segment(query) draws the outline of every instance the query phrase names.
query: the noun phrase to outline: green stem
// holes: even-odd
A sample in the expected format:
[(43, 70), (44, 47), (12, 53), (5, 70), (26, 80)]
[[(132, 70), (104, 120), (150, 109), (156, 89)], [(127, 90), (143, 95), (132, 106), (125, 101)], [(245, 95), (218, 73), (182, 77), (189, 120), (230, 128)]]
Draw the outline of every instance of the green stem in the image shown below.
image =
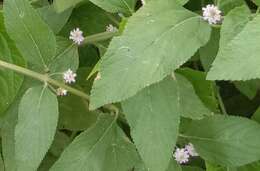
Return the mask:
[(78, 90), (66, 85), (63, 83), (62, 83), (50, 78), (49, 77), (47, 74), (41, 74), (30, 70), (13, 64), (5, 62), (1, 60), (0, 61), (0, 67), (1, 67), (12, 70), (16, 72), (35, 79), (41, 81), (45, 83), (48, 83), (55, 86), (60, 87), (67, 90), (73, 94), (88, 100), (89, 102), (89, 95), (86, 94)]
[(119, 34), (118, 33), (118, 32), (113, 33), (111, 32), (102, 32), (104, 33), (100, 33), (85, 37), (85, 39), (83, 43), (83, 44), (87, 45), (85, 44), (91, 44), (101, 41), (107, 40)]
[(219, 92), (219, 88), (217, 87), (216, 93), (219, 103), (220, 108), (223, 114), (228, 115), (226, 110), (225, 107), (224, 103), (221, 96)]
[[(33, 78), (42, 82), (50, 84), (57, 87), (61, 87), (61, 88), (65, 89), (71, 93), (84, 99), (88, 101), (90, 101), (90, 99), (89, 95), (72, 87), (68, 86), (65, 84), (50, 78), (49, 79), (49, 75), (45, 74), (41, 74), (25, 68), (0, 60), (0, 67), (11, 70), (29, 77)], [(112, 104), (108, 104), (103, 107), (115, 113), (118, 114), (119, 110), (116, 106)]]

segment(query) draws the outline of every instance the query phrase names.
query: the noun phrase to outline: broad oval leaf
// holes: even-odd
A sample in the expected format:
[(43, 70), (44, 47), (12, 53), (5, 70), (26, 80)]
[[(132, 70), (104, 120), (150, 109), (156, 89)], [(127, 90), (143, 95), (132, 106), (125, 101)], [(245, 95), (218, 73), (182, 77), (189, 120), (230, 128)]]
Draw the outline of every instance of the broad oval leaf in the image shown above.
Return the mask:
[(213, 116), (197, 121), (193, 121), (190, 126), (187, 127), (185, 132), (182, 136), (186, 138), (193, 143), (200, 156), (206, 160), (226, 166), (240, 166), (256, 161), (260, 159), (260, 151), (255, 149), (260, 149), (260, 136), (259, 134), (260, 126), (257, 122), (244, 118), (239, 117), (218, 115)]
[(166, 170), (169, 163), (174, 146), (177, 138), (180, 119), (180, 115), (184, 117), (195, 119), (202, 119), (206, 115), (210, 115), (211, 113), (202, 103), (195, 93), (191, 83), (182, 76), (176, 73), (176, 78), (168, 77), (160, 83), (154, 84), (144, 89), (132, 97), (122, 103), (123, 110), (130, 125), (131, 131), (134, 141), (145, 164), (147, 169), (151, 171)]
[(49, 67), (47, 67), (51, 60), (55, 55), (56, 47), (56, 43), (55, 36), (51, 29), (48, 26), (42, 19), (37, 11), (31, 6), (27, 0), (8, 0), (4, 2), (4, 14), (5, 24), (7, 32), (14, 41), (17, 47), (22, 55), (33, 68), (40, 71), (47, 71)]
[(20, 103), (18, 111), (18, 119), (17, 124), (15, 130), (15, 154), (17, 165), (17, 170), (35, 171), (38, 167), (45, 155), (53, 141), (56, 130), (58, 119), (58, 102), (55, 94), (54, 94), (45, 86), (39, 86), (28, 89), (24, 95)]
[[(213, 64), (213, 65), (208, 74), (207, 79), (212, 80), (248, 80), (253, 79), (260, 78), (260, 68), (259, 70), (260, 59), (258, 54), (260, 53), (260, 46), (258, 42), (260, 41), (260, 32), (259, 28), (260, 20), (260, 15), (258, 15), (251, 21), (245, 24), (248, 20), (248, 12), (243, 12), (243, 10), (238, 10), (234, 15), (238, 14), (240, 16), (242, 13), (244, 16), (246, 18), (242, 20), (239, 18), (236, 29), (238, 28), (242, 31), (234, 33), (238, 34), (232, 38), (228, 43), (224, 43), (224, 46), (222, 40), (221, 48)], [(241, 29), (241, 24), (245, 27)], [(225, 29), (230, 29), (229, 27)]]
[(93, 127), (82, 133), (68, 146), (62, 154), (60, 158), (54, 165), (50, 170), (53, 171), (70, 171), (74, 170), (81, 171), (91, 170), (100, 171), (127, 171), (133, 168), (138, 157), (137, 153), (133, 144), (127, 139), (123, 133), (116, 124), (116, 117), (108, 114), (101, 114), (97, 122)]
[(210, 32), (211, 30), (208, 24), (202, 20), (200, 16), (185, 9), (174, 1), (164, 0), (166, 1), (152, 1), (148, 3), (130, 18), (125, 30), (122, 36), (113, 39), (101, 63), (101, 79), (95, 82), (92, 91), (90, 108), (94, 109), (108, 103), (116, 102), (124, 100), (134, 95), (143, 88), (156, 82), (160, 81), (173, 71), (178, 68), (192, 56), (196, 52), (198, 48), (206, 44), (210, 36)]
[(169, 77), (162, 82), (153, 85), (144, 89), (139, 93), (135, 96), (122, 103), (123, 109), (131, 128), (131, 132), (136, 146), (146, 166), (147, 170), (151, 171), (166, 170), (169, 164), (172, 154), (172, 152), (176, 142), (178, 134), (180, 119), (180, 104), (178, 96), (178, 87), (177, 82), (172, 79)]

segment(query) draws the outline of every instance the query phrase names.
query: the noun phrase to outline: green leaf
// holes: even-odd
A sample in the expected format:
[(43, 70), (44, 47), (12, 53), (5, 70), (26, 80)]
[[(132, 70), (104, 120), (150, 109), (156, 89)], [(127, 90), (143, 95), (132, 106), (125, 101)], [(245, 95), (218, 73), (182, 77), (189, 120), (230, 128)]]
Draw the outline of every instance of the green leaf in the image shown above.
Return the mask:
[[(49, 150), (49, 152), (53, 155), (57, 157), (59, 157), (63, 151), (69, 144), (71, 140), (70, 139), (65, 133), (58, 131), (57, 131), (52, 144)], [(45, 158), (47, 157), (49, 156), (45, 156)]]
[(85, 0), (54, 0), (53, 3), (53, 5), (55, 9), (57, 12), (58, 13), (60, 13), (70, 8), (73, 8), (78, 4), (83, 1)]
[(1, 128), (2, 151), (6, 171), (17, 171), (15, 156), (15, 127), (17, 123), (18, 111), (19, 104), (22, 96), (27, 89), (31, 86), (37, 85), (40, 83), (31, 80), (29, 79), (25, 79), (14, 101), (9, 107), (6, 112), (5, 116), (3, 119), (3, 124)]
[(109, 12), (114, 13), (122, 12), (123, 13), (129, 14), (133, 13), (135, 8), (136, 0), (105, 0), (107, 1), (101, 0), (89, 0), (93, 3), (103, 9)]
[[(152, 1), (147, 4), (129, 19), (125, 31), (122, 36), (114, 38), (110, 44), (109, 48), (102, 60), (101, 65), (101, 79), (95, 82), (93, 88), (91, 98), (90, 108), (93, 109), (109, 103), (121, 101), (126, 99), (134, 95), (142, 89), (152, 84), (161, 80), (176, 69), (185, 62), (196, 52), (198, 48), (206, 44), (210, 36), (210, 28), (207, 23), (201, 20), (200, 16), (185, 9), (173, 1)], [(182, 36), (184, 35), (193, 35), (191, 36)]]
[(260, 0), (250, 0), (253, 1), (256, 5), (260, 6)]
[(258, 122), (259, 124), (260, 122), (260, 107), (258, 107), (258, 108), (252, 116), (252, 119)]
[(201, 167), (189, 166), (182, 166), (182, 171), (204, 171), (204, 169), (200, 168)]
[[(207, 107), (212, 111), (216, 113), (219, 112), (218, 106), (218, 102), (215, 95), (215, 83), (211, 81), (206, 80), (206, 73), (204, 72), (193, 70), (189, 68), (184, 68), (176, 71), (187, 78), (192, 84), (196, 93), (204, 104)], [(192, 91), (189, 93), (192, 94)], [(202, 105), (197, 105), (200, 106)]]
[(244, 0), (218, 0), (217, 3), (217, 5), (220, 9), (225, 15), (228, 14), (229, 11), (236, 7), (243, 6), (241, 5), (246, 5), (246, 4)]
[(177, 162), (172, 158), (170, 161), (170, 163), (166, 171), (182, 171), (182, 169), (178, 163), (177, 165)]
[[(14, 100), (18, 92), (23, 80), (23, 77), (11, 71), (3, 69), (1, 69), (0, 72), (0, 116), (1, 114), (2, 116), (9, 106)], [(13, 50), (14, 52), (11, 52), (9, 48), (10, 42), (7, 42), (7, 41), (1, 33), (0, 34), (0, 59), (5, 61), (19, 65), (24, 65), (24, 64), (20, 56), (15, 55), (15, 49)]]
[(34, 10), (27, 0), (9, 0), (4, 2), (4, 9), (5, 25), (8, 33), (13, 40), (16, 44), (18, 49), (29, 64), (31, 64), (34, 69), (42, 71), (46, 71), (47, 67), (51, 60), (55, 56), (56, 46), (56, 42), (54, 33), (51, 30), (46, 23), (44, 23), (40, 16), (38, 12)]
[(61, 30), (68, 20), (72, 12), (72, 10), (71, 8), (64, 11), (60, 13), (57, 13), (54, 8), (53, 5), (48, 5), (43, 7), (38, 9), (38, 10), (40, 13), (40, 14), (44, 20), (54, 32), (55, 33), (59, 33), (60, 29)]
[(205, 116), (209, 116), (213, 114), (202, 102), (195, 92), (195, 91), (191, 83), (184, 77), (180, 75), (176, 75), (178, 89), (177, 90), (179, 94), (178, 95), (177, 99), (179, 99), (181, 116), (184, 117), (194, 119), (201, 119)]
[[(239, 21), (234, 24), (238, 25), (234, 30), (234, 26), (229, 32), (233, 31), (233, 34), (229, 37), (228, 41), (220, 42), (220, 50), (216, 59), (214, 62), (212, 67), (208, 74), (207, 79), (214, 80), (248, 80), (258, 78), (260, 78), (260, 71), (258, 65), (260, 64), (260, 60), (258, 56), (260, 47), (259, 43), (260, 39), (260, 32), (258, 26), (260, 23), (260, 15), (256, 16), (252, 21), (248, 22), (248, 9), (241, 9), (236, 8), (233, 13), (229, 16), (231, 21), (236, 21), (231, 17), (238, 18), (239, 16)], [(244, 16), (242, 20), (241, 19), (240, 15)], [(224, 30), (224, 24), (223, 27)]]
[(15, 130), (15, 154), (17, 162), (17, 169), (20, 170), (32, 171), (36, 170), (41, 162), (53, 141), (56, 130), (58, 119), (58, 102), (56, 97), (47, 87), (39, 86), (38, 87), (30, 88), (24, 95), (20, 103), (18, 113), (18, 121)]
[(185, 132), (182, 136), (188, 139), (195, 147), (201, 157), (208, 161), (226, 166), (240, 166), (256, 161), (260, 159), (260, 151), (256, 150), (260, 148), (260, 137), (259, 133), (260, 125), (254, 121), (244, 118), (237, 117), (231, 116), (216, 115), (197, 121), (193, 121), (190, 126), (187, 127)]
[(199, 52), (200, 56), (200, 60), (204, 69), (204, 70), (208, 72), (214, 60), (217, 55), (219, 48), (219, 46), (220, 32), (218, 28), (214, 28), (211, 33), (211, 37), (208, 43), (204, 47), (200, 48)]
[(132, 168), (135, 164), (138, 157), (134, 146), (125, 136), (121, 130), (117, 127), (116, 122), (116, 117), (106, 114), (101, 114), (97, 122), (93, 127), (82, 133), (68, 146), (62, 154), (60, 158), (54, 165), (50, 170), (53, 171), (69, 171), (73, 170), (82, 171), (90, 170), (101, 171), (127, 171)]
[(77, 48), (77, 46), (66, 39), (61, 37), (57, 37), (57, 52), (55, 56), (48, 67), (52, 76), (57, 79), (62, 80), (63, 80), (62, 73), (63, 73), (69, 69), (73, 70), (75, 73), (78, 68), (79, 64), (78, 46)]
[[(61, 32), (63, 36), (67, 37), (70, 33), (70, 31), (76, 27), (78, 27), (83, 31), (85, 36), (102, 32), (106, 32), (106, 26), (110, 24), (114, 24), (114, 26), (117, 22), (113, 15), (108, 13), (96, 6), (90, 2), (87, 2), (78, 8), (74, 9), (72, 14), (68, 22), (62, 30)], [(99, 19), (97, 23), (97, 18)]]
[(159, 83), (146, 88), (139, 93), (135, 96), (122, 103), (123, 110), (130, 125), (131, 129), (131, 133), (133, 137), (135, 144), (145, 164), (146, 168), (150, 171), (166, 170), (170, 161), (172, 154), (172, 152), (176, 142), (178, 134), (178, 130), (180, 119), (180, 110), (178, 96), (178, 87), (176, 81), (169, 77), (163, 81)]
[(255, 162), (241, 167), (237, 168), (237, 171), (259, 171), (260, 169), (260, 162), (258, 161), (259, 162)]
[(68, 95), (70, 96), (60, 98), (59, 101), (60, 116), (59, 121), (59, 128), (64, 129), (72, 130), (74, 131), (81, 130), (85, 130), (94, 124), (97, 118), (97, 113), (93, 111), (89, 111), (88, 108), (88, 102), (81, 98), (73, 95)]
[(250, 80), (248, 81), (234, 82), (235, 87), (242, 93), (248, 97), (248, 98), (252, 100), (257, 94), (257, 93), (260, 88), (259, 89), (260, 85), (260, 80)]
[(15, 127), (17, 120), (18, 106), (19, 102), (17, 99), (9, 108), (6, 113), (1, 131), (1, 132), (2, 152), (5, 166), (6, 171), (17, 171), (16, 165), (15, 154), (14, 137), (15, 137), (14, 133), (15, 131)]
[(206, 171), (227, 171), (226, 168), (227, 167), (217, 165), (209, 162), (206, 162)]
[(174, 145), (175, 145), (178, 132), (179, 122), (180, 115), (184, 117), (195, 119), (202, 119), (206, 115), (210, 115), (211, 113), (202, 103), (196, 95), (190, 82), (186, 80), (183, 76), (176, 74), (176, 79), (168, 77), (163, 81), (146, 88), (141, 91), (136, 95), (127, 100), (122, 103), (123, 110), (130, 125), (132, 135), (135, 143), (148, 170), (165, 170), (169, 163)]

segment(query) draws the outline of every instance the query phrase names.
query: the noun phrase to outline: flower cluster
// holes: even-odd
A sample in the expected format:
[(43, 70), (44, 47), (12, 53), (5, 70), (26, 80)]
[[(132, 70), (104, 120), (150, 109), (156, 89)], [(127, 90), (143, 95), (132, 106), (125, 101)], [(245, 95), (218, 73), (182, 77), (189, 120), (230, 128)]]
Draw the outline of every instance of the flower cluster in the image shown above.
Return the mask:
[(115, 33), (119, 30), (111, 24), (110, 23), (107, 27), (106, 25), (106, 32), (107, 32)]
[(220, 23), (222, 19), (221, 12), (217, 6), (211, 5), (207, 5), (206, 7), (202, 8), (203, 12), (203, 19), (207, 21), (208, 21), (209, 24), (216, 24)]
[(190, 143), (184, 146), (186, 147), (183, 148), (177, 148), (174, 153), (174, 155), (173, 155), (175, 159), (178, 163), (183, 164), (188, 162), (190, 157), (194, 157), (199, 156), (194, 147), (193, 144)]
[(66, 90), (62, 88), (58, 88), (56, 92), (57, 94), (57, 96), (66, 96), (67, 94), (67, 90)]
[(73, 29), (70, 33), (70, 35), (69, 39), (74, 40), (72, 41), (78, 45), (81, 45), (85, 38), (84, 39), (83, 33), (79, 28), (75, 28), (77, 29)]

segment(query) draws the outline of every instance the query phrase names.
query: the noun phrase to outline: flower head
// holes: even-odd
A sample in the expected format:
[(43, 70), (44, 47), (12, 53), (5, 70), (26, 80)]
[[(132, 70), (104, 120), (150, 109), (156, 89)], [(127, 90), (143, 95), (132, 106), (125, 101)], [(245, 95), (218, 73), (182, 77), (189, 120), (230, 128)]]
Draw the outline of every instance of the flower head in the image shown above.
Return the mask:
[(68, 91), (62, 88), (58, 88), (56, 92), (58, 96), (66, 96)]
[(106, 25), (106, 31), (109, 32), (114, 33), (118, 31), (118, 29), (111, 24), (110, 23), (107, 27)]
[(189, 155), (195, 157), (195, 156), (199, 156), (199, 155), (196, 151), (192, 143), (190, 143), (185, 146), (185, 150), (187, 151)]
[(145, 0), (141, 0), (142, 5), (145, 5), (146, 4)]
[(175, 159), (178, 163), (183, 164), (188, 162), (189, 161), (189, 157), (190, 157), (188, 152), (183, 148), (177, 148), (173, 156), (174, 156)]
[(216, 24), (220, 22), (221, 22), (221, 17), (222, 19), (221, 12), (218, 8), (217, 6), (211, 5), (207, 5), (206, 7), (202, 8), (203, 12), (203, 19), (207, 21), (208, 21), (209, 24)]
[(70, 84), (76, 82), (75, 77), (76, 79), (77, 74), (75, 73), (70, 69), (68, 69), (65, 73), (64, 71), (63, 78), (65, 82)]
[(69, 39), (73, 40), (73, 42), (79, 45), (84, 41), (84, 38), (83, 33), (79, 28), (75, 28), (77, 29), (73, 29), (70, 33), (70, 35)]

